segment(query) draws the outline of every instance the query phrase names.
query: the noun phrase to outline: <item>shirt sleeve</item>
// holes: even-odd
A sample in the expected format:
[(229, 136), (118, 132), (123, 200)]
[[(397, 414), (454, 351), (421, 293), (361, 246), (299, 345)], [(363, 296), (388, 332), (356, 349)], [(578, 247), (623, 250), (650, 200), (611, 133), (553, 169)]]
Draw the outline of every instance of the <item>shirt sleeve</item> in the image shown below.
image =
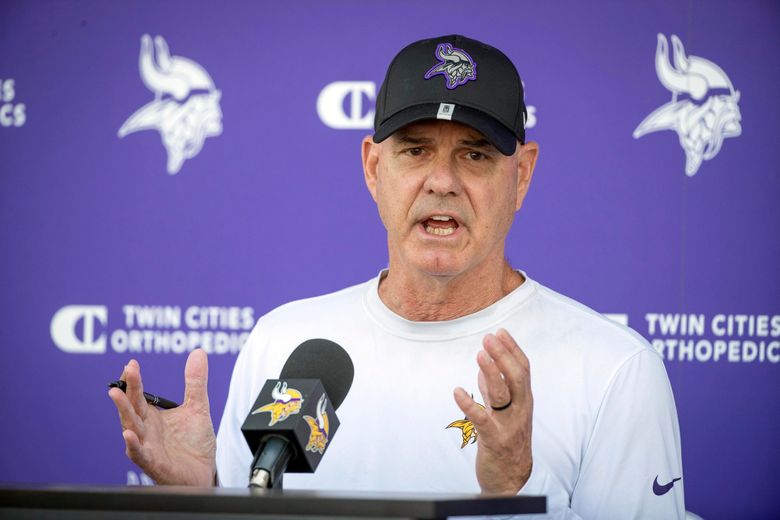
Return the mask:
[(578, 478), (571, 497), (571, 508), (584, 518), (615, 519), (650, 518), (683, 519), (685, 515), (679, 426), (673, 395), (663, 362), (656, 352), (648, 347), (628, 358), (617, 370), (608, 386), (599, 409), (591, 437), (585, 450)]
[(246, 487), (249, 481), (249, 470), (253, 456), (244, 438), (240, 428), (252, 404), (250, 400), (253, 393), (253, 381), (247, 370), (251, 364), (250, 358), (250, 340), (241, 351), (236, 361), (230, 383), (228, 396), (218, 431), (216, 460), (220, 486), (229, 487)]
[(543, 460), (534, 458), (531, 474), (528, 480), (518, 494), (523, 495), (545, 495), (547, 502), (547, 515), (519, 516), (510, 517), (518, 520), (522, 519), (569, 520), (580, 520), (581, 518), (576, 512), (571, 509), (569, 497), (563, 485), (558, 481), (553, 472), (548, 469)]

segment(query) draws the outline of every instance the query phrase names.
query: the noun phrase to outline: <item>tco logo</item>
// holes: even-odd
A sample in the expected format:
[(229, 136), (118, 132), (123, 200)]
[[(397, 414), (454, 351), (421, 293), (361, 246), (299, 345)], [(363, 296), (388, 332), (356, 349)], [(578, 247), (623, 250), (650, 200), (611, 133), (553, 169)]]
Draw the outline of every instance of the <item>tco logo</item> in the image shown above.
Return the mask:
[[(320, 119), (326, 126), (336, 129), (372, 129), (375, 112), (373, 105), (364, 115), (364, 98), (373, 103), (376, 97), (376, 83), (369, 81), (336, 81), (325, 86), (320, 93), (317, 100), (317, 112)], [(533, 128), (537, 121), (535, 106), (527, 105), (528, 118), (525, 125), (526, 128)]]
[[(328, 84), (320, 93), (317, 100), (317, 112), (323, 123), (329, 127), (336, 129), (372, 129), (375, 111), (371, 109), (364, 116), (363, 111), (363, 96), (365, 95), (370, 101), (374, 101), (376, 94), (376, 84), (369, 81), (338, 81)], [(345, 113), (345, 101), (348, 96), (350, 98), (349, 107), (349, 114)]]
[[(102, 333), (96, 336), (96, 325), (106, 327), (108, 311), (105, 306), (85, 305), (68, 305), (58, 310), (53, 316), (50, 327), (50, 332), (53, 342), (63, 351), (69, 353), (81, 353), (100, 354), (106, 352), (106, 336)], [(77, 329), (81, 323), (81, 333), (80, 338)]]

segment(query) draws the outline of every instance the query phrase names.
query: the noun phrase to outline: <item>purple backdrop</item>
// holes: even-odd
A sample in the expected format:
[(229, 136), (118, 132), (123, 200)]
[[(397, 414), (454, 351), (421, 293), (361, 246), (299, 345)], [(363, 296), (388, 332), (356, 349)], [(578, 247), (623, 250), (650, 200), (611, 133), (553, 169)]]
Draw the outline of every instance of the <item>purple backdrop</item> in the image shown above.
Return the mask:
[[(4, 397), (0, 451), (1, 482), (136, 483), (144, 477), (124, 456), (119, 426), (105, 386), (133, 355), (141, 361), (148, 389), (165, 396), (181, 397), (184, 356), (193, 345), (210, 349), (210, 392), (214, 421), (220, 419), (232, 365), (244, 334), (256, 318), (283, 302), (327, 292), (368, 279), (386, 264), (384, 231), (362, 182), (359, 148), (386, 65), (401, 46), (419, 38), (458, 32), (500, 47), (517, 65), (526, 85), (526, 101), (533, 109), (528, 136), (540, 143), (541, 154), (531, 191), (509, 237), (508, 254), (514, 265), (547, 285), (627, 322), (663, 352), (677, 401), (682, 433), (687, 509), (707, 518), (764, 518), (777, 515), (780, 361), (780, 212), (778, 67), (780, 11), (775, 2), (495, 2), (474, 7), (473, 3), (364, 2), (269, 4), (257, 2), (103, 2), (96, 1), (5, 2), (0, 27), (0, 237), (2, 241), (0, 391)], [(655, 66), (659, 35), (664, 43), (682, 86), (665, 88)], [(680, 105), (655, 121), (658, 131), (632, 136), (650, 113), (675, 99)], [(704, 162), (687, 174), (685, 146)], [(138, 63), (146, 34), (153, 70)], [(676, 35), (684, 49), (675, 61)], [(165, 61), (165, 41), (173, 58)]]

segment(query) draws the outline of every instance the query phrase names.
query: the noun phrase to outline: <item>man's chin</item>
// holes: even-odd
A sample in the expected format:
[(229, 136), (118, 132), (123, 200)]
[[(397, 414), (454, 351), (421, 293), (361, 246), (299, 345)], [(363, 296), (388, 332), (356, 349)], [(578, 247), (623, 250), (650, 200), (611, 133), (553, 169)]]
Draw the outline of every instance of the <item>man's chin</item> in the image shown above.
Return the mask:
[(439, 278), (450, 278), (463, 274), (464, 268), (462, 264), (448, 255), (437, 254), (435, 255), (426, 256), (419, 264), (419, 270), (429, 276)]

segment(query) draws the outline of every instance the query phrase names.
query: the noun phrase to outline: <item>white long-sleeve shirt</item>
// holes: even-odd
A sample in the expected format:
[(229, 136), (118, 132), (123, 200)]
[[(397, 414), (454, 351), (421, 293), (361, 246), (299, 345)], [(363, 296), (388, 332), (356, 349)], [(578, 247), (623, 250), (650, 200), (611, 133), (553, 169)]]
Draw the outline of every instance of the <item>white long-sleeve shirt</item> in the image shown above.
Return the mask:
[(450, 321), (412, 322), (392, 313), (377, 296), (379, 277), (332, 294), (285, 304), (259, 319), (237, 360), (217, 441), (217, 464), (222, 485), (246, 487), (252, 456), (239, 430), (266, 379), (278, 378), (287, 357), (303, 341), (313, 338), (328, 338), (345, 348), (355, 364), (354, 384), (337, 413), (341, 424), (315, 474), (286, 474), (285, 489), (479, 493), (474, 464), (478, 445), (450, 423), (464, 418), (453, 397), (453, 388), (462, 386), (480, 402), (476, 358), (484, 335), (505, 327), (529, 358), (534, 407), (532, 443), (533, 471), (521, 493), (548, 496), (548, 518), (684, 518), (683, 482), (674, 480), (682, 477), (679, 428), (671, 389), (661, 357), (635, 332), (529, 279), (503, 299), (476, 313)]

